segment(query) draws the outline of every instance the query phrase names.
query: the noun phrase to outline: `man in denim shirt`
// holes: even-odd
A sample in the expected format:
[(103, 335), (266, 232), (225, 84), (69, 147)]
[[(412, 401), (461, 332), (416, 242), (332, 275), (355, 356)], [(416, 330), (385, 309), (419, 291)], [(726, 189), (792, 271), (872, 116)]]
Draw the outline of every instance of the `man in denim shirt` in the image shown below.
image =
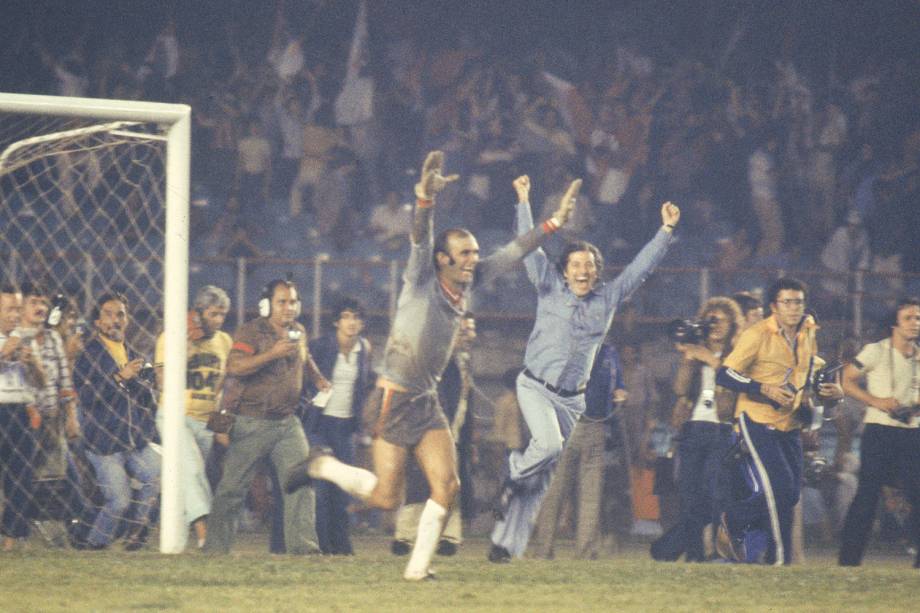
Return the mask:
[[(508, 562), (512, 555), (523, 556), (531, 529), (550, 478), (551, 470), (576, 420), (585, 410), (584, 388), (596, 354), (610, 326), (617, 307), (643, 282), (663, 258), (671, 241), (672, 232), (681, 215), (678, 207), (667, 201), (661, 208), (663, 226), (626, 269), (612, 282), (598, 284), (598, 277), (604, 263), (598, 248), (587, 242), (572, 243), (565, 248), (557, 265), (553, 267), (542, 249), (535, 250), (524, 258), (526, 270), (538, 293), (536, 321), (525, 351), (524, 369), (517, 381), (517, 394), (522, 413), (532, 435), (524, 451), (512, 451), (509, 458), (509, 475), (501, 492), (495, 513), (498, 520), (491, 535), (490, 562)], [(533, 223), (529, 202), (529, 180), (523, 177), (514, 182), (521, 204), (517, 209), (519, 234), (531, 231)]]

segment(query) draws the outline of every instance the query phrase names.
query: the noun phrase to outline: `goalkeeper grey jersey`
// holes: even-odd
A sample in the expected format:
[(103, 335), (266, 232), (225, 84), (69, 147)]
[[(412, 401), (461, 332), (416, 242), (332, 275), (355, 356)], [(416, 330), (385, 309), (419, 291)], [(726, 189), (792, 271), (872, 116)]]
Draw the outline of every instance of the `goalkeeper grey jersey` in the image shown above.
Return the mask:
[[(463, 314), (469, 299), (471, 288), (467, 288), (458, 304), (452, 304), (441, 287), (432, 262), (433, 242), (429, 232), (428, 238), (419, 244), (413, 244), (403, 279), (404, 283), (397, 304), (397, 311), (385, 349), (380, 374), (386, 379), (417, 393), (433, 392), (452, 354)], [(504, 246), (490, 256), (481, 260), (477, 267), (473, 286), (508, 272), (524, 255), (538, 246), (545, 233), (538, 227)]]

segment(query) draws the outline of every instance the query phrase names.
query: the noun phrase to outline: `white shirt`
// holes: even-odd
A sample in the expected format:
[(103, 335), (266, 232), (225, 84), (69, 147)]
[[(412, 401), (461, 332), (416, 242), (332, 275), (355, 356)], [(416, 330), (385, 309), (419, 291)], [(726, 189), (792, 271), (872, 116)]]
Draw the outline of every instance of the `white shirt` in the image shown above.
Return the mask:
[[(701, 390), (691, 417), (691, 421), (699, 421), (719, 423), (718, 415), (715, 396), (715, 378), (716, 374), (714, 369), (707, 364), (703, 364), (701, 371)], [(714, 354), (719, 358), (721, 355), (721, 351)]]
[[(29, 383), (26, 377), (26, 367), (23, 362), (17, 361), (0, 360), (0, 404), (31, 404), (35, 402), (37, 390)], [(9, 336), (0, 332), (0, 348), (7, 342)]]
[(348, 355), (338, 353), (331, 380), (332, 386), (332, 394), (324, 410), (324, 415), (332, 417), (347, 419), (351, 418), (353, 413), (353, 401), (354, 385), (358, 375), (358, 354), (362, 348), (359, 340), (354, 346)]
[[(915, 350), (913, 357), (906, 357), (899, 351), (892, 348), (890, 337), (878, 342), (865, 345), (855, 359), (862, 365), (861, 372), (865, 374), (868, 393), (879, 398), (895, 397), (903, 406), (917, 404), (920, 399), (918, 392), (920, 388), (920, 351)], [(889, 416), (887, 412), (867, 405), (864, 422), (902, 428), (917, 428), (920, 424), (920, 416), (914, 416), (908, 425)]]

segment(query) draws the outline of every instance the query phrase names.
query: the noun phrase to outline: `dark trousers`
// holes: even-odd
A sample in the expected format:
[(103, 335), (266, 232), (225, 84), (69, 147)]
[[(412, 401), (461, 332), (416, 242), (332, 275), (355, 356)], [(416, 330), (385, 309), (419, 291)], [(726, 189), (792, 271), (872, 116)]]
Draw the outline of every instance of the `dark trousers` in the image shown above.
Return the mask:
[(682, 427), (678, 444), (678, 459), (677, 482), (680, 505), (680, 512), (678, 522), (651, 545), (651, 556), (658, 560), (675, 560), (685, 553), (686, 561), (703, 561), (705, 557), (703, 534), (705, 526), (718, 520), (720, 509), (718, 502), (721, 498), (719, 484), (723, 460), (732, 443), (731, 425), (699, 421), (688, 421)]
[(753, 421), (744, 412), (739, 419), (739, 428), (750, 453), (747, 469), (751, 475), (752, 494), (746, 498), (731, 502), (726, 509), (726, 517), (730, 531), (734, 534), (746, 534), (746, 543), (749, 557), (753, 550), (751, 543), (760, 533), (767, 535), (766, 562), (781, 560), (785, 564), (791, 563), (792, 546), (791, 541), (793, 510), (800, 497), (803, 461), (801, 438), (798, 430), (784, 432)]
[[(917, 546), (920, 535), (920, 429), (895, 427), (876, 424), (866, 424), (860, 444), (861, 461), (857, 491), (848, 511), (841, 534), (842, 542), (839, 554), (839, 565), (856, 566), (860, 564), (866, 548), (882, 486), (896, 484), (902, 487), (911, 506), (909, 525), (911, 544)], [(920, 564), (919, 552), (914, 564)]]
[[(352, 555), (353, 551), (349, 535), (350, 519), (347, 508), (350, 501), (349, 495), (331, 482), (319, 480), (315, 482), (316, 494), (316, 527), (319, 545), (323, 553)], [(319, 419), (318, 439), (322, 444), (331, 448), (335, 457), (345, 463), (351, 465), (355, 464), (355, 451), (353, 441), (353, 420), (322, 415)]]
[(19, 404), (0, 404), (0, 465), (3, 471), (3, 485), (5, 502), (0, 527), (0, 531), (5, 537), (24, 538), (29, 536), (30, 532), (29, 518), (34, 515), (33, 504), (34, 470), (37, 446), (29, 421), (25, 405)]
[[(349, 535), (350, 519), (347, 508), (350, 501), (350, 496), (333, 483), (323, 480), (315, 480), (313, 485), (316, 495), (315, 521), (318, 545), (323, 553), (352, 555), (353, 550)], [(330, 447), (335, 457), (344, 463), (352, 465), (355, 463), (355, 450), (353, 440), (353, 420), (319, 415), (313, 415), (309, 424), (304, 422), (304, 428), (309, 430), (309, 444)], [(271, 553), (285, 553), (283, 525), (283, 507), (280, 503), (281, 485), (276, 471), (272, 470), (273, 507), (270, 549)]]

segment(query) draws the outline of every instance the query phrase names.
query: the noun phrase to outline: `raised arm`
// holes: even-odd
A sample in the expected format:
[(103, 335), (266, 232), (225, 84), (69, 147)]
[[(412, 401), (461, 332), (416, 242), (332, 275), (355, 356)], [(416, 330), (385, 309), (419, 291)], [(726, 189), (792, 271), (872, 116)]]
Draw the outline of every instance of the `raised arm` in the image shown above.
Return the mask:
[(671, 241), (673, 231), (680, 218), (680, 209), (670, 202), (665, 202), (661, 207), (662, 226), (653, 238), (643, 248), (633, 260), (613, 282), (606, 286), (605, 292), (610, 303), (614, 305), (618, 304), (630, 296), (633, 291), (642, 284), (645, 280), (657, 267), (666, 254)]
[(414, 283), (418, 280), (426, 266), (430, 264), (431, 254), (433, 247), (433, 212), (436, 196), (449, 183), (457, 180), (460, 175), (453, 174), (446, 177), (442, 175), (444, 163), (444, 155), (442, 151), (432, 151), (427, 155), (422, 167), (419, 181), (414, 188), (416, 203), (410, 235), (411, 247), (410, 254), (404, 276), (405, 281)]
[(483, 279), (493, 278), (511, 270), (516, 262), (523, 258), (531, 282), (538, 287), (545, 282), (549, 267), (546, 255), (540, 247), (546, 236), (558, 230), (570, 218), (576, 202), (576, 198), (582, 183), (581, 178), (573, 181), (563, 196), (555, 213), (538, 227), (534, 228), (529, 199), (530, 180), (525, 174), (513, 182), (519, 201), (517, 208), (517, 238), (481, 262), (479, 270)]

